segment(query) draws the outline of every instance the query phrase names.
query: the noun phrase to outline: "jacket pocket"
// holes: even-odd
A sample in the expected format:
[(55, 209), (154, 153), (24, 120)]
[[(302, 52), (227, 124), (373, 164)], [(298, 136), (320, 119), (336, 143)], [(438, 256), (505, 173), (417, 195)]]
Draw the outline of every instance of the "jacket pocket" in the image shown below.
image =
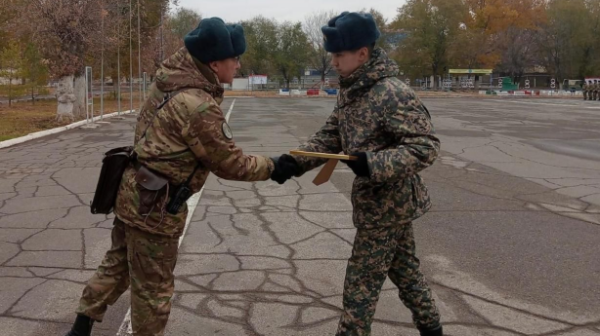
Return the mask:
[(147, 216), (155, 210), (160, 209), (161, 204), (166, 196), (166, 187), (168, 183), (167, 179), (155, 173), (143, 166), (137, 171), (135, 178), (137, 192), (139, 197), (138, 214), (142, 216)]
[(414, 212), (415, 212), (414, 217), (419, 217), (429, 210), (431, 207), (431, 202), (428, 190), (422, 178), (418, 175), (414, 175), (411, 179), (413, 192), (413, 196)]

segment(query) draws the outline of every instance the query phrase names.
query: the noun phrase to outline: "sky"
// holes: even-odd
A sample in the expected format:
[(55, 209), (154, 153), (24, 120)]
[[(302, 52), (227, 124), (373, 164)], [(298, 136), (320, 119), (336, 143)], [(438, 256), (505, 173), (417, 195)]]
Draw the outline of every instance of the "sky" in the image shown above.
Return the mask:
[(262, 15), (268, 18), (273, 18), (280, 22), (287, 21), (299, 21), (304, 22), (304, 18), (308, 15), (314, 12), (327, 11), (332, 10), (339, 13), (346, 11), (358, 11), (373, 8), (381, 12), (389, 22), (395, 18), (398, 7), (402, 6), (406, 2), (403, 0), (208, 0), (179, 0), (179, 7), (183, 7), (193, 9), (201, 13), (203, 17), (220, 17), (227, 22), (235, 22), (250, 19), (258, 15)]

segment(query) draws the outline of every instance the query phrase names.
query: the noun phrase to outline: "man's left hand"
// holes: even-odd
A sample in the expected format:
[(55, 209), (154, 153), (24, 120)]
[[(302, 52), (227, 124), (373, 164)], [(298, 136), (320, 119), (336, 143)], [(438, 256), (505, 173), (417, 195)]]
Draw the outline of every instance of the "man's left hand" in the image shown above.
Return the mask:
[(343, 162), (348, 165), (348, 166), (357, 176), (364, 177), (369, 177), (370, 175), (367, 157), (367, 152), (356, 152), (349, 155), (357, 157), (357, 160), (340, 160)]

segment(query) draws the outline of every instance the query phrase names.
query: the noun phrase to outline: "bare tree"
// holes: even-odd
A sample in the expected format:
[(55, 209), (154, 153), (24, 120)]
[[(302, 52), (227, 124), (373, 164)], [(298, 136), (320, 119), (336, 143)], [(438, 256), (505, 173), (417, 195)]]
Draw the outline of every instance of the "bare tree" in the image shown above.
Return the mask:
[(50, 73), (59, 80), (57, 95), (58, 104), (57, 109), (58, 119), (65, 117), (72, 118), (76, 115), (82, 114), (84, 109), (85, 84), (84, 73), (84, 58), (91, 44), (95, 42), (95, 38), (99, 36), (100, 18), (101, 8), (98, 0), (29, 0), (23, 8), (23, 20), (30, 22), (35, 22), (35, 25), (25, 25), (25, 33), (30, 33), (32, 38), (40, 48), (43, 55), (48, 62)]
[(169, 25), (173, 35), (182, 40), (187, 34), (189, 32), (197, 27), (199, 23), (202, 18), (201, 14), (196, 11), (192, 9), (183, 8), (179, 8), (173, 15), (169, 17)]
[(324, 49), (323, 40), (323, 36), (321, 28), (326, 25), (331, 18), (335, 17), (336, 13), (332, 11), (324, 12), (316, 12), (306, 16), (303, 26), (304, 31), (312, 48), (310, 51), (309, 63), (312, 67), (320, 72), (321, 76), (321, 84), (322, 86), (326, 76), (332, 69), (331, 62), (331, 55)]
[(589, 12), (586, 8), (584, 0), (564, 1), (553, 0), (548, 3), (547, 11), (548, 21), (542, 25), (542, 30), (537, 35), (538, 39), (536, 45), (539, 51), (543, 64), (550, 73), (555, 76), (559, 83), (571, 76), (576, 76), (579, 69), (578, 63), (584, 50), (582, 47), (586, 45), (585, 36), (585, 32), (588, 28), (586, 19)]
[(367, 13), (372, 15), (381, 34), (380, 37), (376, 43), (376, 47), (379, 47), (383, 49), (387, 52), (392, 51), (393, 47), (391, 41), (395, 36), (395, 32), (388, 27), (389, 25), (383, 14), (379, 11), (374, 8), (368, 9), (370, 10), (363, 9), (362, 12)]
[(14, 35), (10, 32), (14, 31), (14, 25), (17, 23), (12, 19), (16, 16), (17, 0), (0, 0), (0, 41), (3, 41), (0, 44), (0, 52), (8, 46), (7, 41)]
[[(58, 79), (57, 99), (58, 101), (57, 112), (59, 120), (65, 117), (73, 118), (84, 113), (85, 86), (84, 65), (91, 65), (100, 70), (104, 64), (113, 78), (119, 78), (126, 73), (120, 70), (128, 69), (134, 65), (133, 53), (140, 55), (149, 48), (158, 49), (152, 42), (157, 39), (157, 33), (160, 27), (162, 14), (168, 10), (170, 0), (0, 0), (18, 10), (18, 15), (13, 18), (15, 29), (23, 40), (33, 42), (39, 49), (47, 65), (51, 77)], [(143, 70), (151, 70), (153, 66), (151, 57), (145, 57), (137, 64), (140, 75)], [(134, 29), (132, 22), (138, 22)], [(29, 21), (34, 24), (22, 24)]]
[(265, 74), (277, 72), (274, 60), (277, 53), (280, 40), (278, 36), (278, 32), (279, 28), (277, 22), (273, 19), (266, 18), (262, 16), (258, 16), (246, 21), (241, 22), (246, 36), (247, 50), (243, 56), (241, 64), (242, 66), (241, 72), (248, 75), (255, 74)]
[[(467, 11), (463, 1), (459, 0), (410, 0), (400, 9), (396, 18), (391, 24), (391, 28), (405, 30), (408, 36), (398, 48), (397, 59), (400, 66), (404, 68), (410, 77), (417, 78), (424, 74), (431, 75), (436, 79), (446, 72), (449, 61), (451, 43), (457, 34), (464, 15)], [(434, 88), (438, 88), (438, 81), (434, 80)]]
[(8, 92), (8, 98), (9, 108), (12, 104), (12, 100), (16, 97), (13, 91), (13, 81), (21, 76), (24, 65), (21, 58), (21, 53), (20, 46), (17, 41), (8, 41), (7, 45), (0, 52), (0, 77), (4, 77), (7, 81)]
[(308, 60), (308, 54), (307, 50), (310, 44), (306, 35), (302, 29), (301, 23), (285, 22), (278, 27), (278, 37), (279, 43), (274, 58), (276, 66), (287, 85), (287, 88), (290, 88), (290, 83), (294, 77), (300, 79)]
[(525, 73), (526, 69), (531, 68), (536, 65), (537, 59), (534, 46), (539, 33), (535, 30), (521, 29), (514, 27), (510, 27), (500, 35), (500, 42), (504, 47), (501, 51), (502, 61), (498, 64), (497, 68), (501, 71), (510, 75), (514, 82), (518, 83)]

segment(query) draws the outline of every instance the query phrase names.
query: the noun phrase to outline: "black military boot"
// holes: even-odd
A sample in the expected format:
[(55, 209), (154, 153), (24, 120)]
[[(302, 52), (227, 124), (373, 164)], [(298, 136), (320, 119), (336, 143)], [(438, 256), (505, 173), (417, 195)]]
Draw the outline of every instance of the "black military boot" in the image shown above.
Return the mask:
[(76, 319), (71, 330), (64, 336), (91, 336), (92, 327), (94, 322), (91, 318), (84, 315), (78, 314)]
[(421, 336), (443, 336), (442, 326), (441, 325), (437, 327), (436, 327), (433, 329), (419, 329), (420, 333)]

